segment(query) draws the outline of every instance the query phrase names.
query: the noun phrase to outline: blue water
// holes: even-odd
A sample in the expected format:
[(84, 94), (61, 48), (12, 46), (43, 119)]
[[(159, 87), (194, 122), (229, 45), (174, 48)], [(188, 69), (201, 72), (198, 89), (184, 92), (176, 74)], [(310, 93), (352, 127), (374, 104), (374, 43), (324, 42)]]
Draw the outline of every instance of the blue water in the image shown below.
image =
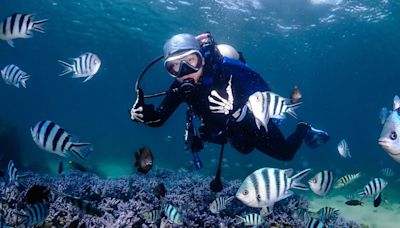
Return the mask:
[[(229, 43), (243, 52), (249, 65), (263, 76), (275, 92), (287, 96), (295, 84), (302, 90), (304, 103), (299, 111), (299, 117), (310, 122), (314, 126), (328, 131), (332, 137), (329, 143), (315, 150), (302, 146), (292, 162), (279, 162), (257, 151), (244, 156), (227, 145), (223, 174), (227, 178), (243, 178), (256, 168), (267, 166), (283, 168), (291, 167), (297, 169), (311, 167), (317, 170), (330, 169), (339, 175), (360, 170), (372, 175), (377, 174), (381, 168), (390, 167), (398, 174), (398, 165), (376, 144), (381, 128), (378, 114), (382, 106), (391, 107), (393, 97), (400, 92), (399, 87), (400, 34), (399, 30), (400, 6), (398, 1), (383, 0), (355, 1), (322, 1), (276, 0), (194, 1), (109, 1), (3, 0), (0, 4), (0, 18), (4, 19), (15, 12), (34, 13), (38, 19), (50, 19), (45, 26), (46, 34), (35, 33), (33, 39), (15, 39), (15, 48), (11, 48), (5, 41), (0, 42), (0, 67), (10, 64), (16, 64), (31, 75), (27, 89), (18, 89), (0, 82), (0, 119), (15, 126), (20, 148), (19, 158), (14, 158), (21, 169), (53, 173), (57, 172), (57, 157), (39, 149), (31, 138), (29, 128), (38, 121), (45, 119), (54, 121), (82, 140), (93, 143), (95, 150), (86, 165), (93, 167), (106, 176), (118, 176), (133, 173), (133, 152), (146, 144), (154, 153), (156, 166), (177, 169), (184, 167), (190, 168), (191, 154), (184, 151), (184, 105), (160, 128), (153, 128), (131, 122), (128, 111), (136, 98), (133, 88), (137, 76), (151, 60), (162, 54), (162, 45), (173, 34), (184, 32), (195, 34), (211, 31), (218, 43)], [(76, 57), (87, 51), (95, 53), (102, 59), (102, 65), (97, 75), (91, 80), (83, 84), (82, 80), (56, 76), (63, 70), (56, 60)], [(143, 82), (145, 94), (166, 90), (173, 79), (169, 77), (159, 64), (150, 70)], [(208, 144), (200, 154), (205, 167), (201, 172), (208, 175), (214, 173), (219, 149), (216, 145)], [(337, 143), (343, 138), (348, 141), (353, 158), (345, 160), (339, 156), (336, 149)], [(286, 135), (295, 128), (295, 120), (289, 118), (282, 127)], [(159, 99), (150, 99), (145, 102), (158, 104)], [(18, 157), (5, 152), (8, 158)]]

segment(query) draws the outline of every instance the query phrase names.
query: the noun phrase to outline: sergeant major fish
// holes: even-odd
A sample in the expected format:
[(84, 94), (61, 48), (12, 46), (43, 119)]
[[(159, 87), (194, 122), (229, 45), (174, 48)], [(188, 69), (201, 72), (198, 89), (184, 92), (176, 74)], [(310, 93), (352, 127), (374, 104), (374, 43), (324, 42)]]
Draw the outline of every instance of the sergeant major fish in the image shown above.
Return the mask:
[(337, 180), (334, 186), (335, 189), (339, 189), (344, 187), (353, 182), (361, 176), (361, 172), (359, 172), (355, 174), (349, 174), (342, 177)]
[(33, 36), (32, 30), (39, 32), (44, 33), (44, 29), (40, 26), (49, 20), (46, 19), (34, 21), (34, 16), (30, 14), (13, 13), (15, 14), (6, 18), (0, 25), (0, 39), (5, 41), (12, 47), (14, 47), (13, 39), (22, 38), (29, 38)]
[(101, 63), (101, 61), (98, 56), (92, 53), (88, 52), (87, 52), (77, 57), (72, 59), (73, 63), (71, 64), (60, 60), (57, 61), (66, 68), (65, 69), (59, 76), (62, 76), (72, 72), (73, 74), (72, 78), (77, 78), (86, 77), (86, 79), (82, 82), (86, 82), (92, 78), (98, 71), (100, 67)]
[(400, 163), (400, 107), (400, 99), (396, 94), (393, 101), (393, 110), (387, 118), (384, 123), (383, 128), (381, 132), (380, 137), (378, 140), (378, 144), (396, 161)]
[(370, 195), (375, 195), (374, 202), (374, 206), (377, 207), (380, 205), (382, 199), (381, 197), (381, 193), (383, 189), (387, 186), (388, 182), (381, 178), (373, 178), (375, 179), (371, 180), (368, 184), (364, 186), (363, 190), (358, 193), (360, 197), (361, 196), (363, 198)]
[(40, 225), (44, 223), (45, 219), (48, 217), (49, 213), (49, 204), (41, 203), (37, 203), (28, 208), (25, 209), (25, 214), (17, 213), (17, 216), (23, 218), (21, 222), (19, 222), (17, 226), (19, 227), (23, 224), (27, 227), (32, 227), (36, 225)]
[(265, 221), (263, 217), (258, 214), (252, 213), (253, 214), (248, 214), (243, 217), (236, 215), (236, 216), (239, 220), (239, 222), (234, 225), (239, 225), (239, 224), (243, 223), (244, 226), (254, 226), (252, 227), (258, 226), (264, 223)]
[(250, 207), (261, 208), (273, 206), (277, 202), (290, 196), (294, 193), (288, 189), (293, 188), (304, 190), (308, 190), (306, 186), (299, 181), (308, 174), (312, 169), (308, 169), (304, 170), (293, 176), (292, 177), (293, 169), (287, 169), (283, 170), (275, 168), (262, 168), (255, 171), (247, 177), (245, 179), (241, 185), (236, 193), (236, 198), (246, 205)]
[(39, 147), (51, 153), (53, 153), (63, 157), (68, 157), (71, 152), (83, 160), (87, 158), (92, 151), (92, 147), (90, 143), (81, 143), (75, 138), (54, 122), (48, 120), (44, 120), (39, 122), (32, 127), (31, 128), (31, 134), (34, 141)]
[(351, 158), (350, 150), (348, 145), (345, 139), (342, 139), (339, 143), (337, 147), (339, 154), (344, 158)]
[(3, 79), (6, 83), (8, 85), (12, 85), (18, 88), (22, 85), (22, 87), (26, 88), (26, 82), (30, 77), (27, 73), (21, 70), (18, 66), (12, 64), (6, 66), (1, 70), (1, 74)]
[(226, 209), (226, 205), (231, 202), (234, 198), (233, 196), (227, 198), (225, 197), (219, 197), (214, 200), (209, 206), (210, 210), (213, 214), (217, 214), (221, 211), (225, 209)]
[(394, 175), (394, 171), (390, 168), (383, 168), (381, 171), (382, 175), (386, 176), (387, 177), (393, 177)]
[(316, 174), (313, 178), (308, 181), (310, 187), (312, 191), (318, 195), (323, 196), (324, 196), (329, 193), (330, 190), (333, 184), (334, 178), (334, 174), (335, 173), (325, 170)]
[(259, 130), (262, 125), (268, 132), (267, 126), (270, 119), (285, 119), (287, 113), (295, 118), (298, 118), (294, 110), (301, 105), (301, 102), (290, 104), (290, 100), (282, 97), (277, 94), (273, 93), (269, 91), (264, 92), (256, 92), (251, 95), (248, 99), (246, 105), (253, 114), (255, 118), (256, 124)]
[(164, 207), (164, 213), (168, 219), (170, 221), (175, 224), (179, 225), (183, 225), (183, 219), (181, 215), (175, 207), (170, 204), (165, 204)]

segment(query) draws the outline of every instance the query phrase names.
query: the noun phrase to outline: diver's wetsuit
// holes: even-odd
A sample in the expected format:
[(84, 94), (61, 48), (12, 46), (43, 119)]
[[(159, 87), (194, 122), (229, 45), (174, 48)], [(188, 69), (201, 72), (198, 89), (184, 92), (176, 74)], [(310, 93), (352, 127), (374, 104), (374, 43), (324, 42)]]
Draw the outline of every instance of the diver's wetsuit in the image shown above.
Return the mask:
[(224, 143), (228, 140), (234, 148), (243, 153), (249, 153), (255, 148), (277, 159), (287, 161), (291, 160), (301, 144), (310, 126), (305, 124), (298, 124), (295, 132), (286, 139), (273, 121), (269, 121), (268, 126), (268, 132), (262, 127), (258, 130), (252, 113), (248, 111), (246, 115), (242, 121), (238, 122), (231, 115), (217, 114), (210, 112), (208, 97), (212, 90), (216, 90), (223, 97), (227, 97), (226, 89), (229, 80), (232, 75), (233, 111), (233, 112), (245, 106), (249, 96), (255, 92), (260, 91), (270, 91), (269, 87), (259, 74), (250, 69), (243, 62), (225, 57), (220, 57), (212, 67), (205, 67), (200, 83), (193, 87), (189, 85), (189, 89), (183, 89), (182, 83), (175, 80), (170, 89), (176, 92), (169, 92), (156, 110), (152, 109), (143, 115), (146, 116), (151, 116), (152, 120), (145, 124), (155, 127), (161, 126), (170, 116), (183, 101), (192, 106), (193, 111), (201, 120), (200, 135), (202, 140), (220, 144)]

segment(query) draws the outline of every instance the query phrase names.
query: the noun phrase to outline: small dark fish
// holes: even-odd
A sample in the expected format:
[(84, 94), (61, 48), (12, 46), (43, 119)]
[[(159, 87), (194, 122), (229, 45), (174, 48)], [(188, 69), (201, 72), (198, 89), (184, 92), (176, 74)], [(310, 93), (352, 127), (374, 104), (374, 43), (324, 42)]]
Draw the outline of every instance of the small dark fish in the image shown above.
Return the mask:
[(62, 160), (59, 161), (58, 169), (58, 173), (60, 176), (63, 172), (64, 168)]
[(53, 190), (56, 194), (60, 195), (60, 196), (65, 198), (67, 202), (68, 202), (79, 208), (83, 213), (95, 216), (102, 216), (104, 213), (100, 210), (98, 208), (96, 203), (91, 201), (85, 200), (60, 192)]
[(345, 204), (352, 206), (363, 206), (363, 202), (359, 200), (348, 200), (350, 201), (346, 201)]
[(158, 198), (165, 197), (166, 193), (166, 189), (163, 183), (161, 183), (157, 185), (153, 188), (153, 191), (154, 195)]
[(140, 172), (144, 174), (147, 174), (150, 170), (152, 168), (153, 162), (153, 158), (154, 160), (152, 153), (150, 149), (146, 147), (142, 147), (137, 151), (135, 152), (135, 156), (136, 162), (135, 160), (134, 166), (137, 167), (138, 172)]
[(68, 163), (70, 168), (72, 168), (78, 170), (82, 172), (87, 172), (88, 170), (82, 165), (78, 163), (73, 161), (69, 161), (69, 163)]
[(297, 85), (295, 85), (292, 91), (290, 97), (292, 105), (293, 104), (298, 103), (302, 97), (301, 91), (300, 90)]
[(40, 203), (44, 203), (49, 202), (49, 196), (50, 190), (47, 186), (39, 185), (34, 185), (30, 187), (25, 196), (28, 203), (33, 204)]

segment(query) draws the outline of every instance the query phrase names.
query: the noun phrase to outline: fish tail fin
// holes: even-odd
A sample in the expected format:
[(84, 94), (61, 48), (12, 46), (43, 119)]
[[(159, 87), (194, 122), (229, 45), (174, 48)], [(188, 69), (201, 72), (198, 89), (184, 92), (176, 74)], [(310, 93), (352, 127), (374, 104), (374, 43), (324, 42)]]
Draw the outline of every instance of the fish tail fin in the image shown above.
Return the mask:
[[(29, 219), (28, 215), (23, 214), (18, 212), (15, 213), (16, 217), (16, 227), (18, 227), (24, 224), (27, 224), (28, 223), (28, 219)], [(17, 221), (20, 220), (17, 218), (21, 218), (21, 221)]]
[(373, 204), (374, 202), (374, 207), (379, 207), (380, 203), (381, 205), (382, 197), (380, 192), (375, 198)]
[(295, 111), (302, 103), (303, 102), (297, 102), (299, 103), (289, 104), (286, 106), (288, 107), (286, 113), (287, 113), (293, 117), (293, 118), (297, 119), (297, 115)]
[(86, 78), (83, 82), (84, 83), (91, 79), (94, 75), (91, 75), (87, 77)]
[(58, 60), (59, 63), (63, 66), (64, 66), (65, 69), (64, 70), (60, 75), (59, 73), (59, 76), (63, 76), (69, 73), (74, 72), (74, 66), (68, 63), (61, 60)]
[(33, 24), (32, 29), (38, 32), (45, 33), (44, 29), (40, 26), (43, 24), (47, 22), (49, 20), (47, 19), (42, 19), (44, 20), (34, 21)]
[(294, 188), (302, 190), (308, 190), (307, 186), (300, 182), (302, 178), (304, 178), (310, 171), (311, 173), (311, 169), (306, 169), (302, 171), (291, 177), (291, 187)]
[(83, 160), (87, 160), (86, 159), (90, 154), (93, 150), (91, 143), (72, 143), (70, 151)]
[(14, 41), (11, 39), (5, 41), (13, 48), (16, 47), (14, 45)]
[(23, 87), (26, 88), (26, 82), (30, 77), (30, 75), (26, 75), (22, 76), (22, 77), (20, 82)]

